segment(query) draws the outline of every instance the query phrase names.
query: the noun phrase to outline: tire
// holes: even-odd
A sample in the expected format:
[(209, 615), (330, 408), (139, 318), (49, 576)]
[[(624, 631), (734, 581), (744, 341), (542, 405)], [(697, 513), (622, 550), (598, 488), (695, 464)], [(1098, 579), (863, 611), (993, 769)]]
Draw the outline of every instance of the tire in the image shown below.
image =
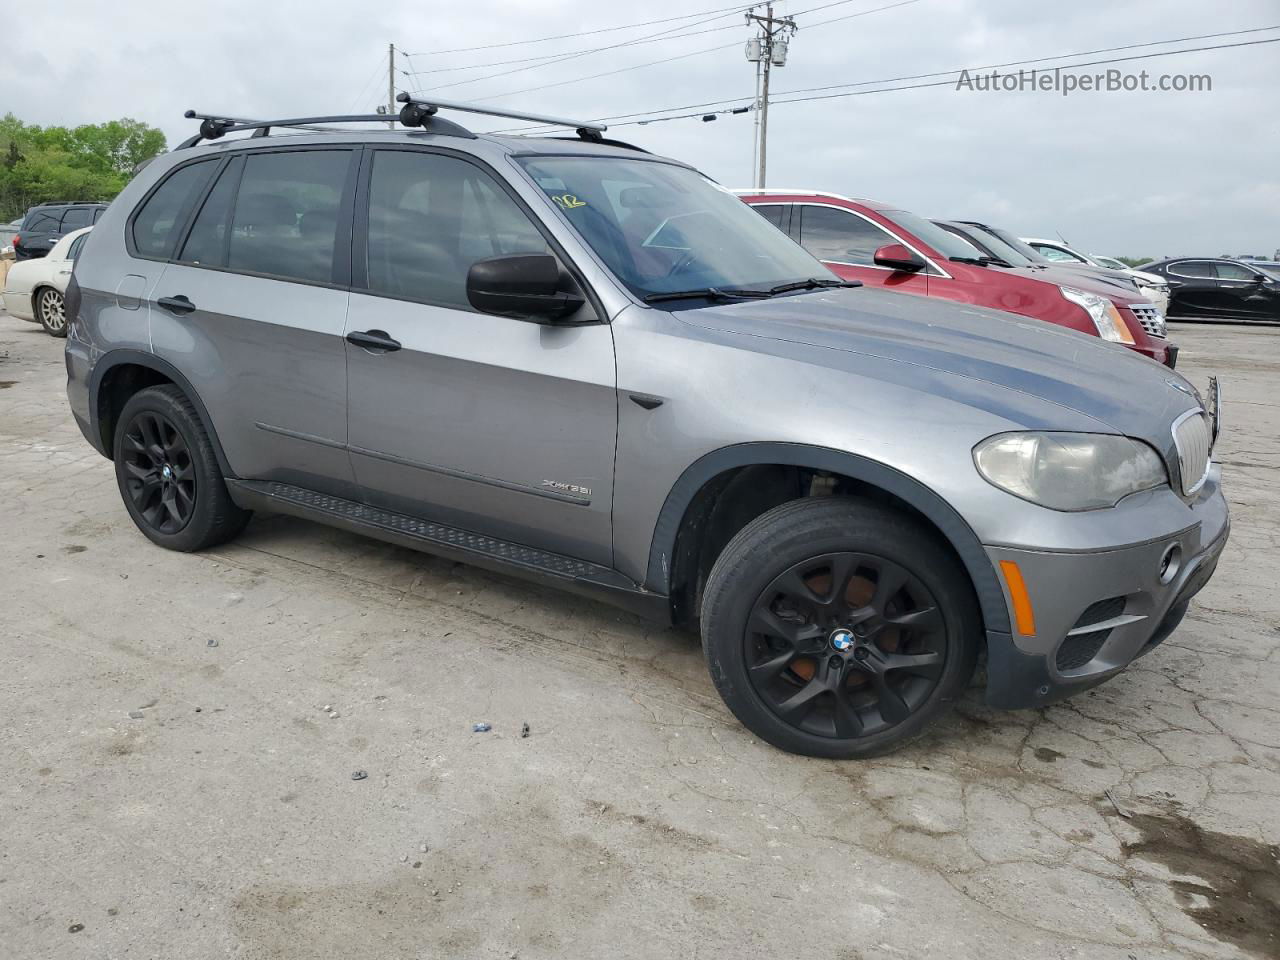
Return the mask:
[(913, 740), (961, 695), (974, 672), (981, 636), (981, 620), (969, 578), (947, 546), (929, 529), (904, 514), (869, 501), (842, 497), (822, 497), (789, 502), (765, 513), (742, 529), (728, 544), (713, 567), (704, 591), (701, 612), (703, 646), (713, 680), (729, 709), (757, 737), (787, 752), (836, 759), (864, 758), (890, 752)]
[(46, 287), (40, 290), (36, 296), (35, 307), (35, 314), (45, 331), (51, 336), (57, 338), (65, 338), (67, 334), (67, 327), (65, 311), (65, 301), (63, 295), (54, 289)]
[(252, 513), (236, 506), (229, 496), (211, 441), (192, 403), (177, 386), (165, 385), (144, 389), (128, 400), (118, 419), (113, 444), (116, 478), (125, 506), (138, 528), (153, 542), (168, 549), (185, 552), (196, 551), (225, 542), (241, 532)]

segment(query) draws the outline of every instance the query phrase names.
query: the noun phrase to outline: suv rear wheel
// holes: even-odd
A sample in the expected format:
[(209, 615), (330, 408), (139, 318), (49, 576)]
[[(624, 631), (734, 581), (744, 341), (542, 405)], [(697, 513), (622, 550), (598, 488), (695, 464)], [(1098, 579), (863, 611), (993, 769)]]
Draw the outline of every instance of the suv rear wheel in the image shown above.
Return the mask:
[(53, 288), (44, 288), (36, 295), (36, 315), (46, 332), (51, 336), (58, 338), (66, 338), (67, 332), (64, 296)]
[(128, 400), (118, 420), (114, 441), (114, 458), (117, 481), (124, 503), (134, 522), (149, 539), (166, 548), (181, 551), (195, 551), (224, 542), (241, 532), (251, 513), (236, 506), (230, 498), (207, 433), (190, 400), (174, 385), (145, 388)]
[(786, 751), (829, 758), (858, 758), (888, 752), (912, 740), (959, 696), (974, 672), (981, 621), (967, 576), (947, 548), (927, 529), (906, 516), (869, 501), (830, 497), (789, 502), (766, 513), (741, 530), (719, 556), (705, 587), (701, 616), (703, 643), (713, 680), (730, 710), (758, 737)]

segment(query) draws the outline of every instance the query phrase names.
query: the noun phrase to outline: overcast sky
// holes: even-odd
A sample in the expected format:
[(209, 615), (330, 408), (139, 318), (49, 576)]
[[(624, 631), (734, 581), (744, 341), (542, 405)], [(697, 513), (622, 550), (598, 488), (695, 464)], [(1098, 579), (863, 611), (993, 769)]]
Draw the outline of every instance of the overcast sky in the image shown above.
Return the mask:
[[(396, 85), (528, 111), (592, 118), (733, 98), (750, 103), (755, 75), (741, 48), (751, 33), (727, 0), (661, 0), (618, 6), (577, 0), (470, 0), (466, 3), (344, 2), (65, 0), (56, 4), (24, 4), (6, 17), (0, 108), (34, 124), (73, 124), (130, 116), (161, 127), (174, 144), (195, 126), (180, 115), (187, 107), (254, 117), (369, 110), (386, 99), (388, 42), (412, 55), (400, 64), (419, 71), (482, 64), (480, 69), (398, 76)], [(888, 201), (927, 216), (990, 220), (1026, 235), (1061, 235), (1086, 251), (1115, 255), (1271, 253), (1280, 247), (1280, 47), (1279, 43), (1114, 64), (1120, 70), (1212, 75), (1212, 92), (981, 93), (944, 86), (783, 105), (770, 110), (769, 185), (811, 188)], [(1024, 0), (920, 0), (823, 25), (821, 21), (872, 10), (895, 0), (786, 0), (776, 12), (798, 14), (787, 66), (773, 73), (777, 97), (798, 89), (899, 77), (1280, 24), (1280, 0), (1162, 0), (1035, 3)], [(753, 120), (748, 115), (613, 127), (616, 136), (692, 163), (727, 186), (751, 186)], [(438, 51), (575, 33), (641, 21), (662, 21), (628, 30), (482, 51), (443, 54)], [(528, 66), (493, 62), (603, 48), (613, 49), (457, 86), (442, 85)], [(1274, 31), (1081, 57), (1085, 60), (1278, 37)], [(563, 82), (688, 53), (692, 56), (579, 82)], [(658, 42), (614, 46), (672, 30)]]

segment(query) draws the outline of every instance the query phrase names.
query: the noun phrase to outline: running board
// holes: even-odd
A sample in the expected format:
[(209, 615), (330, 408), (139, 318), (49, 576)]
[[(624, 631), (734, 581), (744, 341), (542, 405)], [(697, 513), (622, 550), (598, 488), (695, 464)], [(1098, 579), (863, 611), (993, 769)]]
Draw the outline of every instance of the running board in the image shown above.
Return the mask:
[(279, 482), (226, 479), (233, 500), (242, 508), (286, 514), (323, 523), (412, 549), (454, 559), (497, 572), (554, 585), (577, 594), (593, 597), (661, 622), (670, 623), (670, 606), (667, 596), (647, 591), (611, 568), (543, 550)]

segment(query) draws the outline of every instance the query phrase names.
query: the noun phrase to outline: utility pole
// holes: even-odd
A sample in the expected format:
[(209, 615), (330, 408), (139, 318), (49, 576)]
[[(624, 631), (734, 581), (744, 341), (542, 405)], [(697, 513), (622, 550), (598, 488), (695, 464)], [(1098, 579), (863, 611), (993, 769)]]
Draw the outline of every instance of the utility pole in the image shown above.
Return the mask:
[(395, 129), (395, 117), (397, 113), (395, 83), (395, 48), (394, 43), (389, 43), (388, 95), (387, 109), (389, 128)]
[(785, 66), (788, 42), (787, 38), (797, 30), (794, 20), (787, 18), (775, 18), (773, 14), (773, 2), (766, 4), (766, 16), (761, 16), (753, 12), (747, 12), (746, 17), (748, 23), (755, 22), (759, 27), (759, 33), (756, 39), (747, 43), (747, 59), (756, 62), (760, 78), (760, 89), (757, 103), (758, 121), (756, 188), (763, 189), (766, 185), (767, 151), (767, 135), (770, 75), (772, 66)]

